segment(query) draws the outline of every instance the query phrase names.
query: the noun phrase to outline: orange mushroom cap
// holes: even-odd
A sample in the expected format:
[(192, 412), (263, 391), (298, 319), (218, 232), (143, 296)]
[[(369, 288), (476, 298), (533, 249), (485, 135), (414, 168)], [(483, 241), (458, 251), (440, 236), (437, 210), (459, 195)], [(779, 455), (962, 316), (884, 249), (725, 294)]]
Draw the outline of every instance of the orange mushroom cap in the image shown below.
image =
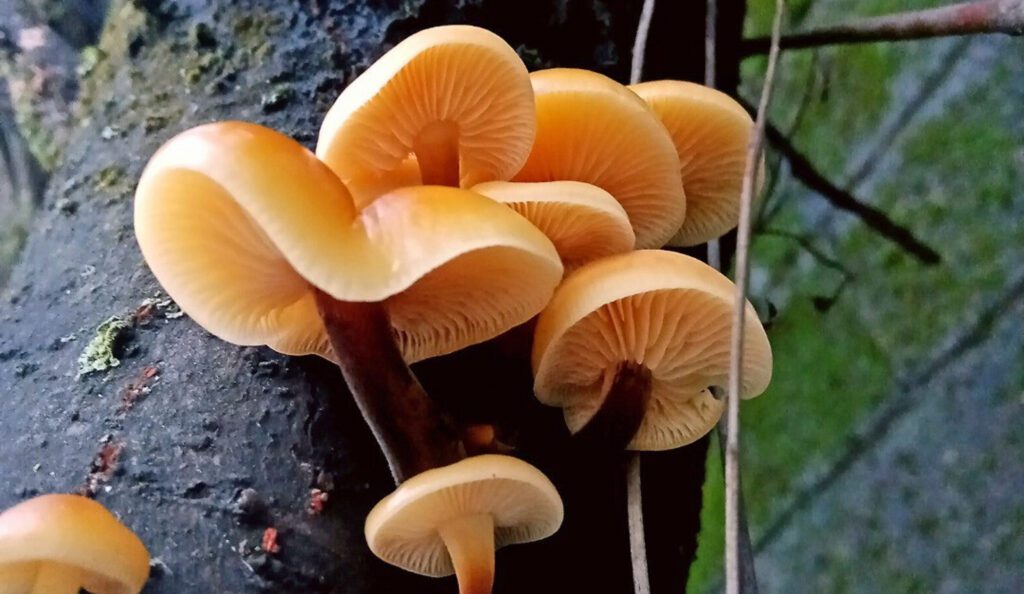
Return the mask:
[[(680, 173), (687, 198), (687, 214), (682, 226), (667, 244), (675, 246), (693, 246), (721, 236), (738, 225), (739, 203), (750, 136), (754, 125), (750, 116), (740, 104), (724, 93), (696, 83), (668, 80), (637, 83), (629, 87), (649, 104), (669, 131), (679, 156)], [(758, 183), (764, 180), (762, 158)]]
[(366, 519), (365, 534), (370, 549), (382, 560), (412, 572), (435, 577), (457, 574), (461, 594), (489, 594), (493, 583), (495, 550), (507, 545), (541, 540), (556, 532), (563, 520), (563, 505), (557, 490), (542, 472), (525, 462), (509, 456), (489, 454), (469, 458), (445, 467), (428, 470), (408, 480), (374, 507)]
[[(709, 387), (727, 384), (734, 285), (718, 271), (691, 257), (661, 250), (641, 250), (592, 262), (566, 278), (538, 319), (533, 348), (534, 387), (537, 398), (546, 404), (562, 407), (569, 430), (577, 433), (601, 407), (619, 368), (635, 364), (650, 373), (649, 398), (643, 418), (628, 448), (636, 450), (664, 450), (691, 443), (708, 432), (720, 417), (725, 405), (714, 398)], [(747, 303), (742, 394), (746, 399), (764, 392), (771, 378), (772, 348), (752, 306)]]
[(370, 180), (387, 175), (413, 153), (426, 174), (424, 182), (468, 187), (484, 181), (509, 178), (519, 169), (529, 152), (535, 133), (533, 94), (527, 70), (515, 51), (497, 35), (476, 26), (452, 25), (431, 28), (415, 33), (394, 47), (356, 79), (341, 94), (322, 122), (316, 154), (345, 182), (376, 183)]
[(253, 124), (229, 122), (201, 126), (180, 134), (159, 150), (147, 166), (136, 190), (135, 230), (144, 257), (163, 287), (194, 320), (224, 340), (243, 345), (265, 345), (287, 354), (314, 354), (333, 358), (314, 298), (313, 286), (341, 301), (384, 301), (404, 356), (409, 362), (446, 353), (492, 337), (534, 316), (548, 300), (563, 271), (556, 250), (540, 231), (502, 205), (466, 190), (425, 186), (395, 190), (358, 213), (343, 183), (311, 153), (284, 135)]
[(4, 594), (28, 594), (39, 592), (50, 594), (77, 594), (82, 587), (94, 594), (138, 594), (149, 577), (149, 553), (135, 534), (121, 523), (99, 503), (81, 496), (51, 494), (33, 498), (8, 509), (0, 515), (0, 591)]
[(507, 182), (498, 181), (483, 183), (473, 187), (473, 191), (507, 205), (531, 222), (551, 240), (559, 254), (568, 272), (590, 261), (634, 249), (635, 236), (628, 217), (624, 209), (609, 193), (594, 185), (571, 181), (543, 182)]
[(637, 248), (661, 247), (680, 228), (686, 215), (686, 201), (679, 173), (679, 163), (671, 137), (649, 106), (634, 93), (622, 85), (602, 75), (584, 70), (558, 68), (531, 73), (537, 109), (537, 135), (528, 159), (512, 180), (522, 182), (539, 182), (571, 180), (589, 183), (604, 189), (618, 200), (628, 215), (635, 232)]

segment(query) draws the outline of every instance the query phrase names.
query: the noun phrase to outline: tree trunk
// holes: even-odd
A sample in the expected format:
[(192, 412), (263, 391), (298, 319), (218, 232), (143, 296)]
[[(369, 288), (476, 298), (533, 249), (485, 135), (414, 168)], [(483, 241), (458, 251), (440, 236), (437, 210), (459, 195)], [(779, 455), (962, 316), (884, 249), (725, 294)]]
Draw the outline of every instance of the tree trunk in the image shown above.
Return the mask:
[[(323, 114), (343, 87), (393, 43), (424, 26), (465, 21), (493, 29), (518, 48), (531, 70), (554, 65), (593, 68), (625, 81), (640, 0), (417, 1), (323, 0), (195, 3), (187, 0), (139, 0), (113, 4), (99, 47), (103, 56), (81, 85), (80, 125), (65, 148), (0, 310), (0, 391), (6, 403), (0, 418), (0, 509), (36, 493), (80, 490), (94, 495), (137, 531), (156, 559), (146, 593), (237, 592), (454, 592), (454, 579), (433, 580), (402, 572), (377, 561), (366, 548), (361, 530), (368, 509), (393, 488), (386, 466), (335, 368), (315, 358), (287, 358), (264, 348), (237, 348), (213, 337), (186, 318), (179, 318), (142, 261), (132, 230), (132, 194), (143, 165), (160, 144), (182, 129), (218, 119), (243, 119), (268, 125), (312, 146)], [(529, 372), (522, 358), (508, 357), (498, 342), (417, 367), (428, 387), (467, 420), (496, 421), (524, 458), (540, 466), (557, 483), (568, 507), (564, 530), (546, 542), (499, 551), (496, 592), (632, 591), (622, 465), (586, 459), (569, 444), (559, 412), (539, 405), (530, 394)], [(707, 440), (685, 449), (644, 456), (645, 503), (653, 592), (682, 592), (695, 549)], [(703, 2), (663, 2), (656, 13), (648, 47), (647, 78), (670, 77), (700, 80), (703, 70)], [(721, 8), (723, 56), (737, 47), (743, 4), (734, 0)], [(279, 551), (270, 555), (261, 545), (267, 528), (276, 528)], [(723, 59), (721, 80), (735, 86), (737, 61)]]

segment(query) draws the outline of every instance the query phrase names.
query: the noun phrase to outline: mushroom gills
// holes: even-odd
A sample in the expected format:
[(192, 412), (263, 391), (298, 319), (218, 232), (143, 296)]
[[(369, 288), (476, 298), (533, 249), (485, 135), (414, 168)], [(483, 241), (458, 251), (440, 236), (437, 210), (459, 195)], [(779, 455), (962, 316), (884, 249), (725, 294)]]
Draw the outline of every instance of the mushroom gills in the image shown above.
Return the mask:
[(491, 514), (484, 513), (456, 518), (439, 528), (439, 533), (450, 555), (459, 585), (459, 594), (490, 594), (493, 586), (495, 562), (494, 520)]
[(574, 441), (583, 447), (615, 451), (625, 449), (633, 439), (642, 424), (651, 397), (653, 377), (650, 369), (641, 363), (630, 361), (622, 361), (613, 370), (609, 369), (603, 376), (603, 401), (600, 407), (587, 423), (574, 434)]

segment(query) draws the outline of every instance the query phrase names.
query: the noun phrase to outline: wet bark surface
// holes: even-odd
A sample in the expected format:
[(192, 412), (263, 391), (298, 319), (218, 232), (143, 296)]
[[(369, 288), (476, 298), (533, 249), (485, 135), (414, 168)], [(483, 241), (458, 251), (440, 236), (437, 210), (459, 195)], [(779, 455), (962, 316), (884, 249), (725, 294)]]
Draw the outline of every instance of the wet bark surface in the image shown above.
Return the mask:
[[(137, 531), (156, 560), (146, 593), (239, 592), (454, 592), (454, 579), (432, 580), (407, 574), (377, 561), (365, 547), (361, 526), (370, 507), (394, 488), (386, 465), (336, 369), (317, 359), (284, 357), (264, 348), (239, 348), (212, 337), (165, 301), (138, 251), (132, 228), (132, 191), (146, 160), (164, 140), (189, 127), (214, 120), (241, 119), (272, 126), (311, 147), (323, 115), (341, 89), (389, 46), (420, 28), (448, 22), (470, 22), (494, 29), (517, 47), (531, 69), (554, 65), (591, 67), (624, 81), (640, 2), (530, 0), (525, 2), (323, 1), (245, 3), (142, 0), (113, 4), (99, 45), (103, 56), (83, 81), (79, 123), (50, 182), (21, 260), (0, 303), (0, 508), (39, 493), (79, 491), (91, 493)], [(566, 525), (554, 539), (498, 552), (497, 592), (631, 591), (625, 507), (624, 460), (591, 459), (570, 444), (558, 411), (541, 406), (530, 396), (528, 368), (515, 349), (494, 356), (492, 345), (419, 367), (428, 389), (463, 407), (456, 416), (496, 422), (525, 458), (539, 465), (559, 486), (567, 505)], [(682, 592), (695, 547), (706, 441), (675, 452), (644, 456), (645, 508), (654, 592)], [(702, 72), (702, 7), (670, 7), (656, 16), (648, 59), (650, 78), (669, 76), (699, 80)], [(277, 529), (278, 553), (268, 555), (260, 545), (267, 527)]]

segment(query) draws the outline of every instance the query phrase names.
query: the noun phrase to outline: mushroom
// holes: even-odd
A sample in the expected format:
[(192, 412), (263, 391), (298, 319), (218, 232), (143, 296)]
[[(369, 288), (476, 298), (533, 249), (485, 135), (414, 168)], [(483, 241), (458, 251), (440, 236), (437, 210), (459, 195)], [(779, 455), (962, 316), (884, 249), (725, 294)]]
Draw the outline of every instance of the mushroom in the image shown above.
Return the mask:
[(149, 577), (149, 554), (140, 539), (99, 503), (78, 495), (49, 494), (36, 497), (18, 504), (0, 513), (0, 591), (4, 594), (76, 594), (83, 588), (94, 594), (138, 594)]
[(535, 183), (494, 181), (473, 186), (473, 191), (507, 205), (531, 222), (551, 240), (562, 259), (566, 271), (572, 270), (590, 261), (634, 249), (635, 236), (625, 209), (608, 192), (594, 185), (572, 181), (539, 182)]
[(224, 340), (241, 345), (266, 345), (285, 354), (316, 354), (336, 361), (383, 448), (397, 480), (461, 458), (459, 442), (405, 363), (445, 353), (491, 338), (532, 317), (545, 305), (562, 274), (562, 266), (550, 241), (537, 229), (505, 207), (470, 191), (436, 186), (411, 187), (393, 191), (358, 213), (346, 188), (331, 171), (298, 143), (265, 127), (238, 122), (203, 125), (176, 136), (155, 154), (143, 173), (135, 196), (135, 231), (145, 259), (170, 296), (199, 324)]
[(533, 95), (526, 67), (513, 49), (497, 35), (474, 26), (455, 25), (430, 28), (411, 35), (379, 59), (343, 91), (322, 122), (316, 153), (345, 183), (370, 184), (400, 167), (406, 158), (414, 154), (421, 170), (423, 183), (468, 187), (484, 181), (507, 179), (521, 167), (530, 149), (535, 131)]
[[(546, 404), (562, 407), (567, 425), (579, 440), (612, 448), (626, 447), (633, 450), (665, 450), (691, 443), (708, 432), (721, 416), (725, 404), (714, 396), (715, 387), (727, 384), (734, 286), (725, 276), (698, 260), (681, 254), (656, 250), (643, 250), (599, 260), (583, 267), (565, 279), (537, 321), (533, 353), (536, 397)], [(742, 397), (749, 398), (764, 392), (771, 378), (772, 354), (765, 332), (749, 302), (745, 336)]]
[[(629, 87), (649, 104), (668, 130), (678, 153), (682, 181), (687, 197), (687, 214), (682, 226), (667, 244), (683, 247), (696, 245), (718, 237), (736, 227), (739, 214), (739, 203), (753, 121), (747, 111), (731, 97), (717, 90), (691, 82), (662, 80), (636, 84)], [(763, 182), (764, 163), (762, 158), (759, 181)]]
[(622, 85), (600, 74), (583, 70), (559, 68), (533, 72), (530, 76), (536, 100), (537, 133), (529, 158), (512, 180), (520, 182), (542, 182), (568, 180), (590, 183), (604, 189), (619, 201), (628, 215), (635, 232), (637, 248), (660, 247), (678, 231), (686, 216), (686, 201), (679, 173), (679, 161), (671, 138), (658, 118), (642, 99)]
[(536, 541), (547, 537), (557, 531), (563, 519), (562, 501), (554, 486), (544, 474), (526, 462), (504, 455), (488, 454), (465, 459), (452, 465), (427, 471), (410, 479), (376, 505), (366, 519), (365, 533), (370, 549), (382, 560), (412, 572), (434, 577), (456, 574), (461, 594), (487, 594), (491, 592), (494, 576), (494, 555), (496, 550), (506, 545)]

